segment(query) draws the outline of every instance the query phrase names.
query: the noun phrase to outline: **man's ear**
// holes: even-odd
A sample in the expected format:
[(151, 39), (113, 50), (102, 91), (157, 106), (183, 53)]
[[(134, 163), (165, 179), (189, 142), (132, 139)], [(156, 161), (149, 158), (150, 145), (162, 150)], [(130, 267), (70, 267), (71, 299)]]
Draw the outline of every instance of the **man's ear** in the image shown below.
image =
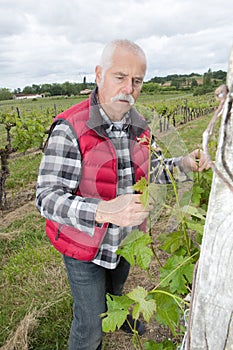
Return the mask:
[(96, 82), (97, 86), (99, 86), (101, 82), (102, 78), (102, 67), (98, 65), (97, 67), (96, 65), (95, 72), (96, 78)]

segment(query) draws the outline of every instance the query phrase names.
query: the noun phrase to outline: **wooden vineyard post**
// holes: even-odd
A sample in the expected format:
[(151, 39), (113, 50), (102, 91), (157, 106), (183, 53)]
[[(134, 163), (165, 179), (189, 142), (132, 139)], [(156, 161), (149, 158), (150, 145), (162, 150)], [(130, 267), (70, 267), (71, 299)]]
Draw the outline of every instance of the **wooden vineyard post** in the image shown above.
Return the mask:
[[(214, 172), (205, 226), (199, 262), (193, 288), (185, 350), (233, 350), (233, 110), (232, 106), (233, 92), (233, 49), (232, 47), (227, 78), (227, 82), (228, 92), (223, 106), (216, 159), (213, 168)], [(204, 143), (204, 133), (203, 135), (203, 145)]]

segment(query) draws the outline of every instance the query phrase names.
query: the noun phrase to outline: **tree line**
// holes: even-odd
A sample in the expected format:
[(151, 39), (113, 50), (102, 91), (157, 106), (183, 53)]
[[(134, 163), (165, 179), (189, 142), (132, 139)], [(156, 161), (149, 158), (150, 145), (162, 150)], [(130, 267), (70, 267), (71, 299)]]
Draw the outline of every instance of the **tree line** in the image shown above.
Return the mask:
[[(226, 72), (220, 70), (212, 72), (210, 68), (207, 72), (202, 75), (197, 73), (185, 74), (176, 74), (168, 75), (165, 77), (155, 77), (144, 83), (143, 86), (142, 93), (151, 94), (163, 91), (168, 91), (191, 90), (195, 96), (207, 93), (226, 81)], [(25, 94), (43, 94), (46, 96), (66, 96), (79, 95), (82, 90), (87, 89), (93, 89), (96, 83), (86, 82), (86, 77), (84, 77), (82, 83), (72, 83), (68, 81), (61, 83), (32, 84), (31, 86), (25, 86), (22, 90), (18, 88), (11, 91), (6, 88), (0, 88), (0, 100), (8, 100), (13, 99), (13, 96), (20, 93)]]
[[(181, 81), (184, 79), (194, 79), (199, 77), (200, 79), (202, 76), (203, 75), (196, 73), (192, 73), (190, 74), (176, 74), (168, 75), (164, 77), (155, 77), (150, 80), (150, 82), (153, 82), (163, 84), (169, 81), (172, 81), (176, 79), (180, 79)], [(216, 72), (211, 72), (211, 69), (209, 69), (208, 72), (204, 73), (203, 77), (208, 74), (208, 75), (212, 74), (212, 78), (214, 79), (221, 80), (226, 80), (226, 75), (227, 73), (221, 70), (215, 71)]]
[(226, 80), (227, 73), (221, 70), (216, 71), (212, 72), (209, 68), (208, 71), (202, 75), (197, 73), (185, 74), (178, 74), (168, 75), (165, 77), (155, 77), (143, 85), (143, 92), (149, 94), (160, 91), (182, 91), (182, 90), (186, 91), (190, 90), (194, 96), (201, 95), (211, 92), (217, 87), (222, 84), (225, 84)]
[(12, 91), (8, 90), (10, 89), (4, 88), (0, 89), (0, 100), (8, 100), (13, 99), (14, 95), (17, 94), (42, 94), (46, 96), (46, 97), (55, 96), (66, 96), (79, 95), (82, 90), (87, 89), (92, 89), (95, 85), (95, 83), (88, 83), (86, 82), (86, 78), (85, 76), (82, 83), (78, 83), (74, 82), (74, 83), (67, 81), (63, 83), (53, 83), (37, 84), (33, 84), (30, 86), (25, 86), (22, 90), (19, 88), (15, 89)]

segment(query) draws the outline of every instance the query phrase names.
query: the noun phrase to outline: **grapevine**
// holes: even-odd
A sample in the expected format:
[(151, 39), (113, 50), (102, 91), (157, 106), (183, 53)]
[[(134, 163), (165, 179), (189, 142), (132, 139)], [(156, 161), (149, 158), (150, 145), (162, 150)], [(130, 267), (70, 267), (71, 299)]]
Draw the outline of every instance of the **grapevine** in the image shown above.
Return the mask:
[[(150, 265), (153, 258), (158, 259), (157, 249), (168, 255), (165, 264), (159, 263), (159, 280), (155, 282), (154, 288), (148, 290), (139, 286), (121, 297), (109, 296), (107, 300), (108, 311), (103, 314), (103, 328), (105, 332), (113, 331), (121, 327), (130, 311), (132, 309), (132, 316), (137, 320), (141, 315), (148, 324), (153, 317), (158, 322), (170, 328), (174, 338), (177, 339), (174, 344), (168, 340), (158, 344), (152, 339), (143, 344), (142, 340), (138, 337), (136, 329), (133, 329), (134, 334), (133, 341), (135, 348), (150, 350), (157, 349), (175, 349), (178, 344), (180, 335), (183, 334), (182, 318), (185, 311), (189, 306), (186, 297), (190, 294), (191, 290), (194, 269), (199, 256), (199, 247), (201, 242), (205, 220), (206, 210), (205, 210), (207, 191), (209, 194), (211, 177), (208, 171), (195, 177), (194, 182), (194, 192), (191, 204), (182, 206), (179, 200), (176, 182), (171, 173), (170, 178), (174, 190), (177, 207), (176, 211), (178, 220), (178, 225), (176, 229), (170, 233), (160, 234), (155, 243), (152, 231), (152, 227), (149, 227), (147, 234), (141, 231), (132, 231), (123, 242), (119, 248), (117, 253), (123, 256), (132, 266), (137, 265), (148, 272), (150, 279), (154, 278), (150, 273)], [(149, 202), (151, 184), (144, 177), (133, 187), (136, 191), (141, 192), (141, 200), (144, 205)], [(156, 153), (156, 150), (151, 149), (152, 153)], [(206, 190), (199, 190), (204, 187)], [(114, 318), (112, 313), (114, 308)], [(198, 198), (195, 196), (198, 192)], [(170, 207), (171, 211), (174, 209)]]

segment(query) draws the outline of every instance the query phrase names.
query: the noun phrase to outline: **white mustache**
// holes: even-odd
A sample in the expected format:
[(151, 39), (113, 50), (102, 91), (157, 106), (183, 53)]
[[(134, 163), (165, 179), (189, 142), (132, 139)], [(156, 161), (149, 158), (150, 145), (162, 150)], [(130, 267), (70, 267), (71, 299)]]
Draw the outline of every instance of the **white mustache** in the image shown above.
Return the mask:
[(130, 94), (128, 95), (124, 94), (121, 94), (117, 95), (111, 98), (111, 102), (115, 102), (119, 100), (127, 101), (130, 105), (131, 106), (133, 106), (135, 102), (135, 101), (132, 95)]

